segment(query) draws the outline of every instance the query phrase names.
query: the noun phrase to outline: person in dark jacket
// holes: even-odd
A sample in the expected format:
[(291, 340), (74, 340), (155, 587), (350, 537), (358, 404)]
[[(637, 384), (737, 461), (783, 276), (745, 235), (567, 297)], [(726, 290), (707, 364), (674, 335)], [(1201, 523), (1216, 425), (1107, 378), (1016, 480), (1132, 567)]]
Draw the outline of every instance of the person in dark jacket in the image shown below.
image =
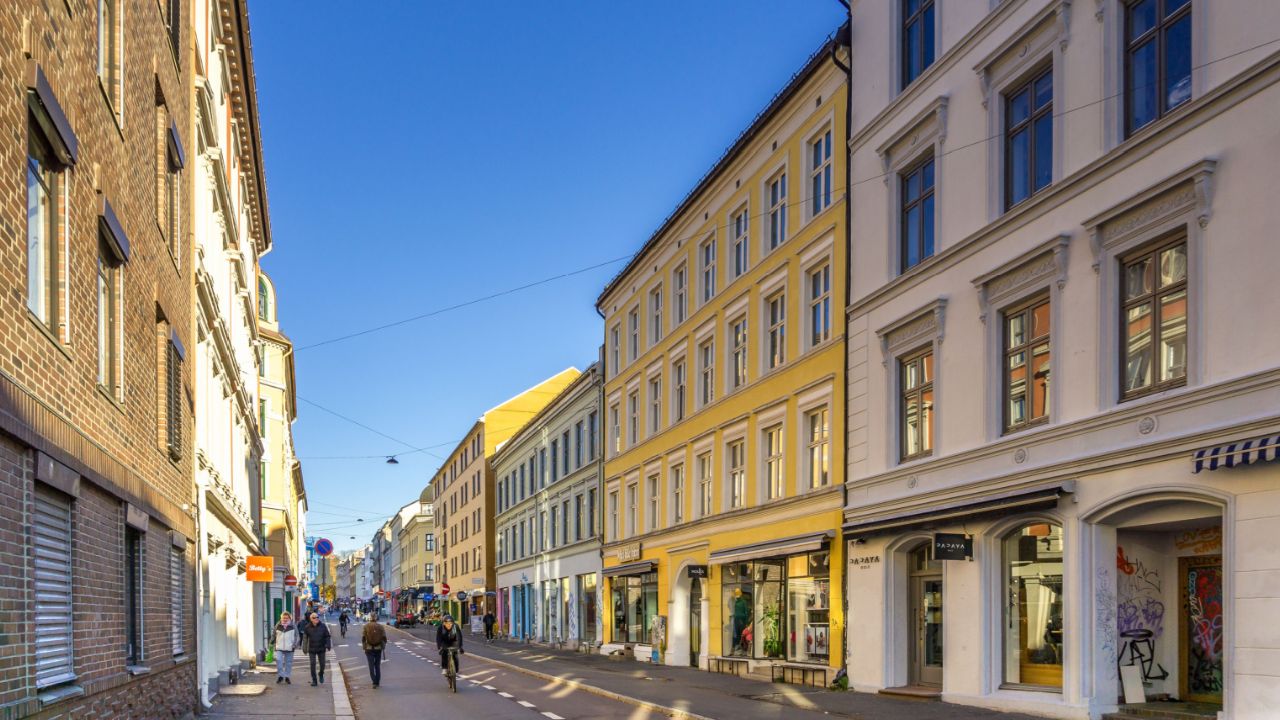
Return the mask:
[(372, 687), (376, 689), (380, 687), (381, 674), (380, 669), (383, 654), (386, 648), (387, 638), (384, 627), (376, 621), (364, 625), (361, 643), (363, 651), (364, 650), (369, 668)]
[[(452, 648), (457, 650), (458, 655), (464, 654), (462, 633), (460, 629), (455, 623), (451, 615), (446, 614), (437, 631), (437, 649), (441, 657), (442, 674), (447, 674), (446, 666), (447, 660), (445, 656), (447, 650)], [(460, 672), (460, 662), (455, 655), (455, 672)]]
[(491, 641), (494, 639), (494, 627), (496, 623), (496, 617), (492, 611), (489, 611), (484, 614), (482, 619), (484, 630), (486, 640)]
[(301, 628), (303, 649), (308, 653), (313, 686), (317, 686), (317, 677), (320, 684), (324, 683), (325, 659), (326, 652), (332, 649), (331, 635), (327, 625), (321, 622), (317, 612), (312, 612), (307, 623)]

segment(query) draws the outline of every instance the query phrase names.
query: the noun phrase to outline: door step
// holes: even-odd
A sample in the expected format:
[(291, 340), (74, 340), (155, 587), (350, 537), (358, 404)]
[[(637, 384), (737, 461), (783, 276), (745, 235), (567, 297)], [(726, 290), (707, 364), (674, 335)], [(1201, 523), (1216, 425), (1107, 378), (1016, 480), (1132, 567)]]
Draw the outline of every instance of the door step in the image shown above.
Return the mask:
[(910, 685), (912, 686), (903, 686), (880, 689), (879, 694), (900, 697), (908, 697), (917, 699), (940, 700), (941, 694), (940, 688), (931, 686)]

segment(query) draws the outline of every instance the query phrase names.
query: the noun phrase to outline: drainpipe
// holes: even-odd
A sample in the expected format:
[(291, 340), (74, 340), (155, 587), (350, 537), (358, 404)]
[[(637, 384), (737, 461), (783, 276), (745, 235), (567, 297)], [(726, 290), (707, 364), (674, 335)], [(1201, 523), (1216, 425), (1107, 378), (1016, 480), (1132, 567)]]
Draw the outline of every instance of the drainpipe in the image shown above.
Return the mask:
[(205, 570), (208, 566), (208, 544), (205, 539), (206, 499), (206, 489), (203, 482), (198, 482), (196, 487), (197, 491), (196, 506), (196, 543), (197, 549), (196, 584), (196, 666), (198, 677), (199, 698), (204, 708), (209, 710), (212, 706), (209, 696), (208, 677), (206, 666), (206, 639), (203, 635), (205, 609), (204, 605), (205, 589)]

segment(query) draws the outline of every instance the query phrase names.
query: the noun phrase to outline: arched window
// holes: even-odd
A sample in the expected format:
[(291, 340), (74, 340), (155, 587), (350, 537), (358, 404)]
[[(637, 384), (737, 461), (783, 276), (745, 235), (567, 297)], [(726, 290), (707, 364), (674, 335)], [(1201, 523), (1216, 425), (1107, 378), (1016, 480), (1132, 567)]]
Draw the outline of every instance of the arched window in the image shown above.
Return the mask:
[(259, 278), (258, 287), (258, 315), (260, 320), (266, 321), (270, 321), (270, 295), (267, 282), (264, 278)]
[(1046, 522), (1037, 522), (1022, 526), (1003, 538), (1004, 622), (1003, 664), (1005, 684), (1061, 689), (1063, 658), (1063, 539), (1061, 526)]

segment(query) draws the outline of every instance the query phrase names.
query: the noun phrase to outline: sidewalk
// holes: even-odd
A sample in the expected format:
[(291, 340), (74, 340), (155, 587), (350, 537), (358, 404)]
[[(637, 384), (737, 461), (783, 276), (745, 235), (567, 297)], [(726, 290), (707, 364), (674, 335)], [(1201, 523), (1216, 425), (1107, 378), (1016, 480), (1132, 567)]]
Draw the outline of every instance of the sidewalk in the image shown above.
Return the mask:
[[(818, 688), (768, 682), (697, 670), (630, 661), (610, 660), (599, 654), (582, 654), (502, 641), (487, 646), (483, 640), (469, 634), (465, 642), (468, 654), (490, 659), (523, 672), (642, 705), (666, 709), (679, 717), (736, 720), (808, 717), (810, 713), (861, 720), (899, 720), (907, 716), (914, 720), (1036, 720), (1031, 715), (1004, 713), (929, 700), (916, 700), (865, 693), (830, 691)], [(423, 637), (423, 630), (417, 629), (413, 634)]]
[(329, 653), (325, 685), (311, 688), (306, 654), (299, 652), (294, 662), (292, 684), (276, 684), (274, 666), (263, 666), (244, 675), (238, 684), (223, 688), (237, 694), (221, 693), (215, 699), (211, 708), (196, 717), (200, 720), (351, 720), (355, 717), (351, 712), (343, 675), (337, 666), (336, 655)]

